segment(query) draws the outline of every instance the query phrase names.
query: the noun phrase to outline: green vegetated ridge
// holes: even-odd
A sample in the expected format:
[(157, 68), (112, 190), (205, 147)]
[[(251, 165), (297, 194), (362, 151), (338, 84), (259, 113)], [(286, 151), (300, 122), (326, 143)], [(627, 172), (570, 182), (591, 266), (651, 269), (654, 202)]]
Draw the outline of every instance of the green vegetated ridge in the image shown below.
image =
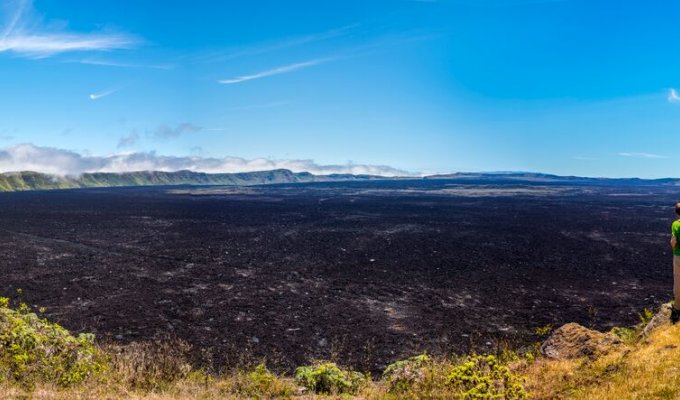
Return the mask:
[(76, 177), (65, 177), (29, 171), (12, 172), (0, 174), (0, 191), (16, 191), (62, 189), (105, 187), (175, 185), (251, 185), (285, 183), (324, 182), (381, 179), (377, 176), (342, 174), (316, 175), (306, 172), (295, 173), (285, 169), (278, 170), (237, 173), (203, 173), (184, 170), (174, 172), (152, 171), (145, 171), (122, 173), (86, 173)]
[(146, 171), (115, 173), (85, 173), (76, 177), (60, 176), (30, 171), (0, 173), (0, 191), (17, 191), (86, 188), (107, 187), (174, 185), (234, 185), (238, 186), (291, 183), (328, 182), (410, 179), (445, 180), (460, 184), (481, 183), (571, 184), (578, 185), (617, 186), (680, 186), (680, 179), (673, 178), (653, 179), (625, 178), (596, 178), (516, 172), (512, 173), (460, 173), (419, 177), (412, 176), (396, 177), (389, 177), (374, 175), (337, 174), (317, 175), (307, 172), (295, 172), (285, 169), (276, 170), (235, 173), (207, 173), (184, 170), (172, 172), (158, 171)]

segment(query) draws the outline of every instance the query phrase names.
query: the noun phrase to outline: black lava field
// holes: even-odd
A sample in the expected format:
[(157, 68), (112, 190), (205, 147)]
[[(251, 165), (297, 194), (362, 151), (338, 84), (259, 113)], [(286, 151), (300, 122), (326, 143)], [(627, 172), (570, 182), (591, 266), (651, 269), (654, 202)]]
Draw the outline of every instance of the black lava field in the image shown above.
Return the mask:
[(0, 194), (0, 294), (14, 296), (18, 287), (28, 304), (47, 307), (46, 316), (77, 332), (95, 332), (101, 342), (124, 343), (162, 338), (182, 338), (217, 366), (229, 366), (242, 360), (266, 358), (271, 366), (285, 371), (316, 359), (331, 359), (356, 368), (378, 370), (389, 362), (424, 351), (435, 354), (469, 351), (493, 351), (503, 346), (524, 346), (537, 340), (533, 329), (552, 323), (556, 325), (573, 321), (600, 329), (637, 323), (638, 312), (671, 299), (672, 279), (671, 254), (668, 244), (674, 204), (680, 190), (672, 186), (570, 186), (561, 184), (470, 182), (465, 184), (444, 180), (400, 180), (353, 183), (296, 184), (249, 187), (170, 187), (67, 190)]

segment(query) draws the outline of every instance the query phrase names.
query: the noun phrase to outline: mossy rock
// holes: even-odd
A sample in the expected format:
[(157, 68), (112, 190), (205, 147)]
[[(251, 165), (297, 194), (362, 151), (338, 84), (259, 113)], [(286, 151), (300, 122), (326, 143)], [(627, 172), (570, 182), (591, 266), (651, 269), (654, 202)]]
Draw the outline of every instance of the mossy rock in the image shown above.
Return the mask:
[(604, 333), (589, 329), (576, 323), (568, 323), (555, 330), (547, 340), (541, 345), (541, 353), (548, 358), (557, 359), (567, 359), (583, 357), (587, 357), (594, 359), (608, 353), (612, 348), (624, 344), (618, 335), (611, 333)]

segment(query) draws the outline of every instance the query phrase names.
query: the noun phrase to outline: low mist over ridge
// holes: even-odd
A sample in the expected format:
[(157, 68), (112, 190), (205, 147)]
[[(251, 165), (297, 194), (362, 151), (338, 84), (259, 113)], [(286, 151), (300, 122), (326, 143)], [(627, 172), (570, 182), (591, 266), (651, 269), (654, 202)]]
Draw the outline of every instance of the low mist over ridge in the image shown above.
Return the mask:
[(144, 171), (120, 173), (84, 173), (77, 177), (64, 177), (31, 171), (0, 173), (0, 191), (48, 190), (53, 189), (65, 189), (101, 187), (145, 186), (168, 185), (237, 185), (241, 186), (250, 185), (285, 183), (320, 182), (379, 179), (386, 179), (379, 176), (342, 174), (316, 175), (306, 172), (295, 173), (289, 170), (279, 169), (279, 170), (233, 173), (211, 174), (186, 170), (173, 172), (155, 171)]
[(344, 165), (323, 165), (308, 159), (268, 159), (264, 158), (248, 159), (237, 157), (170, 156), (159, 155), (154, 152), (132, 152), (116, 153), (104, 156), (86, 155), (73, 151), (50, 147), (36, 146), (32, 144), (18, 144), (0, 150), (0, 172), (31, 171), (65, 177), (75, 177), (88, 173), (123, 173), (143, 171), (158, 171), (171, 172), (187, 170), (211, 174), (252, 172), (284, 169), (296, 172), (306, 172), (317, 175), (344, 174), (362, 175), (405, 176), (414, 174), (385, 165), (374, 165), (349, 163)]

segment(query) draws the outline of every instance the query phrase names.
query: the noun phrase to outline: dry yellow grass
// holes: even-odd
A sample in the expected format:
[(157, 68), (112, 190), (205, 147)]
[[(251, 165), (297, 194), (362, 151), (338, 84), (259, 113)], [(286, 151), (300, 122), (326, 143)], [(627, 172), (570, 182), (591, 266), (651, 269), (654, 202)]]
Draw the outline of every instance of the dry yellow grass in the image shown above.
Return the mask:
[[(228, 378), (224, 378), (206, 385), (189, 382), (179, 382), (162, 391), (156, 392), (146, 392), (130, 390), (122, 386), (110, 385), (104, 385), (84, 386), (75, 388), (65, 389), (49, 386), (38, 386), (33, 392), (29, 393), (12, 386), (0, 386), (0, 398), (11, 400), (27, 399), (36, 400), (170, 400), (185, 400), (189, 399), (210, 400), (264, 399), (292, 399), (296, 400), (333, 399), (385, 399), (386, 393), (379, 383), (373, 384), (363, 392), (355, 396), (341, 395), (336, 396), (330, 395), (293, 394), (289, 396), (277, 396), (264, 393), (259, 395), (246, 395), (234, 393), (234, 382)], [(282, 380), (283, 384), (293, 385), (292, 380)], [(396, 399), (394, 396), (389, 399)]]
[(117, 400), (121, 399), (144, 400), (175, 400), (198, 399), (208, 400), (259, 399), (327, 400), (331, 399), (356, 400), (411, 400), (421, 399), (444, 400), (458, 398), (455, 390), (446, 384), (447, 373), (454, 366), (449, 362), (442, 360), (434, 363), (427, 371), (424, 381), (412, 390), (396, 393), (389, 393), (387, 383), (380, 381), (370, 381), (357, 395), (320, 395), (303, 392), (290, 377), (277, 377), (266, 387), (258, 386), (254, 392), (249, 393), (247, 388), (252, 387), (253, 380), (244, 372), (218, 377), (212, 377), (199, 373), (194, 373), (187, 378), (178, 380), (169, 384), (161, 389), (148, 390), (132, 389), (126, 381), (116, 377), (91, 381), (79, 386), (68, 388), (38, 384), (30, 393), (11, 385), (0, 385), (0, 399), (65, 400)]
[[(39, 385), (31, 392), (26, 392), (14, 386), (0, 386), (0, 398), (5, 399), (62, 400), (117, 400), (121, 399), (142, 400), (151, 400), (222, 399), (229, 400), (236, 399), (257, 398), (252, 396), (234, 394), (235, 379), (225, 378), (211, 381), (207, 384), (188, 381), (179, 381), (167, 388), (159, 391), (149, 391), (133, 390), (123, 385), (102, 382), (86, 384), (78, 387), (64, 389), (52, 386)], [(273, 396), (267, 396), (259, 398), (282, 398)], [(304, 399), (304, 397), (300, 396), (295, 398)]]
[(621, 348), (595, 361), (584, 359), (563, 361), (539, 360), (532, 365), (520, 368), (521, 372), (527, 376), (527, 388), (533, 399), (586, 399), (591, 400), (620, 399), (680, 399), (680, 325), (660, 327), (647, 339)]
[[(302, 393), (291, 377), (276, 376), (269, 373), (239, 372), (217, 377), (194, 371), (175, 379), (176, 373), (184, 368), (182, 358), (163, 347), (157, 351), (137, 344), (129, 349), (108, 350), (114, 354), (111, 367), (105, 375), (70, 388), (63, 388), (38, 383), (30, 393), (14, 385), (0, 384), (0, 399), (70, 400), (87, 399), (179, 400), (184, 399), (290, 399), (303, 400), (326, 399), (403, 400), (410, 399), (454, 399), (460, 397), (446, 382), (446, 376), (455, 365), (450, 361), (440, 359), (432, 364), (421, 383), (404, 392), (389, 394), (387, 385), (380, 381), (371, 381), (357, 395), (327, 396)], [(619, 399), (680, 399), (680, 325), (660, 327), (646, 340), (614, 348), (609, 354), (594, 361), (586, 358), (560, 361), (538, 358), (533, 364), (522, 358), (511, 366), (514, 372), (526, 377), (526, 387), (531, 399), (586, 399), (590, 400)], [(150, 387), (149, 382), (164, 383)], [(158, 351), (166, 353), (159, 359)]]

